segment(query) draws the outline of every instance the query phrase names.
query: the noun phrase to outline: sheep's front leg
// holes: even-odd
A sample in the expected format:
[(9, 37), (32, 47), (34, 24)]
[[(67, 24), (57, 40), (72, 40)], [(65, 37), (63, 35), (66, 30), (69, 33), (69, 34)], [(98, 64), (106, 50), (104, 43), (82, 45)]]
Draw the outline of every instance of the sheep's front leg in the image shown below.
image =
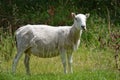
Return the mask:
[(25, 54), (24, 65), (25, 63), (26, 73), (30, 75), (30, 71), (29, 64), (30, 56), (27, 54)]
[(70, 53), (68, 53), (67, 56), (68, 60), (68, 64), (69, 72), (72, 73), (73, 73), (72, 66), (72, 62), (73, 62), (72, 58), (72, 54)]
[(67, 73), (66, 64), (66, 55), (65, 50), (61, 50), (60, 54), (61, 56), (62, 63), (63, 65), (65, 75)]

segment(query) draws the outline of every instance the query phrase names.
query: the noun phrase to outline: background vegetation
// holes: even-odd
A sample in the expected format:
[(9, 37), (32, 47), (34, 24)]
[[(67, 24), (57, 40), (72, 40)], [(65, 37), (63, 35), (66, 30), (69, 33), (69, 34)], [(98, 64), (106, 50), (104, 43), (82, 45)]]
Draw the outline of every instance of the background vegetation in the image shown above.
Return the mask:
[[(114, 57), (118, 52), (120, 55), (120, 1), (118, 0), (90, 0), (92, 1), (84, 0), (0, 0), (0, 80), (16, 80), (20, 79), (25, 80), (31, 80), (35, 79), (46, 80), (61, 79), (65, 80), (67, 79), (71, 80), (76, 79), (89, 80), (87, 79), (94, 80), (119, 80), (120, 78), (120, 73), (117, 71)], [(91, 13), (90, 17), (87, 22), (87, 27), (88, 31), (83, 33), (82, 37), (81, 44), (78, 51), (74, 53), (74, 65), (73, 63), (74, 70), (74, 74), (63, 75), (62, 65), (60, 60), (59, 57), (54, 58), (50, 59), (40, 59), (33, 56), (32, 55), (31, 64), (32, 76), (28, 76), (22, 73), (25, 73), (23, 62), (23, 56), (20, 60), (20, 62), (17, 69), (17, 74), (12, 76), (11, 71), (11, 66), (14, 55), (16, 52), (14, 37), (14, 33), (17, 28), (23, 25), (30, 24), (46, 24), (55, 26), (64, 25), (72, 25), (73, 21), (71, 17), (71, 12), (80, 13)]]

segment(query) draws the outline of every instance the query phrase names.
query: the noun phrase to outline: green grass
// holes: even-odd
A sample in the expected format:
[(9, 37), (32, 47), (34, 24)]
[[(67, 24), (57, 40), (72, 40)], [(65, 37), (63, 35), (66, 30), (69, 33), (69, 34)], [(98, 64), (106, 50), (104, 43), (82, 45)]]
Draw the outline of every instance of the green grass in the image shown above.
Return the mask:
[(11, 72), (12, 61), (12, 57), (9, 61), (5, 61), (3, 60), (0, 65), (0, 80), (119, 80), (120, 78), (120, 72), (118, 72), (115, 68), (115, 63), (113, 54), (111, 50), (101, 50), (93, 48), (87, 48), (83, 45), (82, 44), (78, 51), (74, 52), (73, 57), (73, 70), (74, 70), (73, 74), (65, 74), (63, 73), (63, 69), (60, 57), (59, 56), (54, 58), (49, 58), (45, 59), (41, 58), (38, 58), (34, 56), (31, 56), (30, 64), (31, 72), (31, 76), (26, 75), (24, 65), (23, 63), (24, 59), (24, 54), (23, 56), (20, 60), (18, 65), (16, 74), (14, 76)]
[(74, 74), (70, 74), (56, 73), (45, 73), (33, 74), (30, 76), (23, 74), (19, 74), (13, 75), (10, 73), (0, 73), (0, 80), (119, 80), (120, 78), (120, 73), (112, 70), (93, 70), (95, 71), (91, 70), (81, 70), (81, 71), (73, 73)]

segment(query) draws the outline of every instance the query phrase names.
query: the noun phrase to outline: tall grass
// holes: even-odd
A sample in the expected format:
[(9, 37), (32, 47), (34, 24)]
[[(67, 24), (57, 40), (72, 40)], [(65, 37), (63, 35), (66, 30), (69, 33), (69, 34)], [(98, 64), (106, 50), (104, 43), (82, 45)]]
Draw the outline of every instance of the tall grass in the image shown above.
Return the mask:
[(0, 38), (0, 53), (1, 51), (0, 58), (1, 56), (0, 60), (1, 58), (7, 61), (9, 61), (9, 60), (13, 55), (12, 54), (14, 53), (15, 49), (15, 44), (14, 37), (10, 35), (9, 34), (8, 32), (4, 32), (4, 34), (1, 30), (0, 35), (1, 33)]

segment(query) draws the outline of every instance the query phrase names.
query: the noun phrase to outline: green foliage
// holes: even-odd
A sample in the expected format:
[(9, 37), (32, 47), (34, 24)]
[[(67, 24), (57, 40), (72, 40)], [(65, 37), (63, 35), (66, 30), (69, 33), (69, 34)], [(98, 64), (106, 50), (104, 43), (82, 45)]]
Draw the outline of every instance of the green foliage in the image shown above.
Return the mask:
[[(11, 24), (15, 22), (17, 18), (18, 21), (19, 19), (19, 24), (17, 23), (18, 25), (29, 24), (45, 23), (55, 25), (60, 25), (60, 23), (65, 25), (69, 19), (69, 17), (67, 17), (71, 12), (84, 13), (88, 12), (91, 13), (95, 13), (106, 20), (107, 22), (107, 9), (109, 10), (110, 14), (110, 19), (112, 23), (118, 23), (120, 18), (118, 15), (120, 15), (120, 4), (119, 0), (94, 0), (90, 1), (80, 0), (65, 0), (67, 1), (61, 0), (28, 0), (8, 0), (10, 1), (1, 0), (0, 3), (0, 18), (2, 19), (7, 18), (11, 23)], [(47, 11), (50, 10), (52, 10), (54, 14), (51, 16), (51, 13)], [(52, 19), (50, 18), (52, 17)]]

